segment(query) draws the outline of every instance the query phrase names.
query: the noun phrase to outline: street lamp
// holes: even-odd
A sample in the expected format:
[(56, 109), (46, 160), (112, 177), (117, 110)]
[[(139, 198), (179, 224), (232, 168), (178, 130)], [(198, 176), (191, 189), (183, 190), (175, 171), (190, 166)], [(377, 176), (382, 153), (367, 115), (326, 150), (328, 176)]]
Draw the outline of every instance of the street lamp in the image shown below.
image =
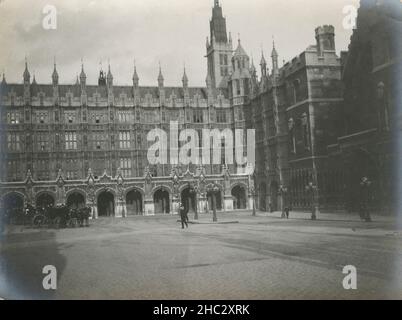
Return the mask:
[(252, 211), (252, 216), (254, 216), (255, 218), (256, 214), (256, 208), (255, 203), (256, 191), (255, 187), (251, 187), (251, 191), (250, 189), (251, 193), (253, 202), (251, 203), (253, 204)]
[(285, 218), (285, 207), (286, 203), (285, 198), (288, 192), (288, 188), (282, 185), (280, 185), (278, 192), (281, 197), (281, 209), (282, 211), (281, 218)]
[(211, 193), (212, 198), (213, 216), (213, 222), (217, 222), (218, 221), (216, 209), (216, 193), (220, 191), (219, 187), (215, 184), (213, 186), (208, 188), (208, 192)]
[(318, 191), (318, 187), (311, 182), (309, 182), (309, 183), (306, 187), (306, 189), (311, 195), (312, 213), (311, 220), (316, 220), (317, 218), (316, 214), (318, 211), (319, 210), (318, 205), (318, 199), (317, 195)]
[(369, 208), (370, 192), (372, 182), (366, 177), (362, 177), (360, 185), (361, 189), (361, 210), (362, 218), (364, 218), (366, 222), (371, 222), (371, 217), (369, 212)]
[[(194, 210), (195, 212), (194, 216), (194, 220), (198, 220), (198, 190), (199, 190), (197, 186), (193, 186), (195, 187), (190, 187), (190, 191), (189, 192), (190, 194), (195, 196), (195, 205)], [(190, 198), (189, 201), (191, 201)]]

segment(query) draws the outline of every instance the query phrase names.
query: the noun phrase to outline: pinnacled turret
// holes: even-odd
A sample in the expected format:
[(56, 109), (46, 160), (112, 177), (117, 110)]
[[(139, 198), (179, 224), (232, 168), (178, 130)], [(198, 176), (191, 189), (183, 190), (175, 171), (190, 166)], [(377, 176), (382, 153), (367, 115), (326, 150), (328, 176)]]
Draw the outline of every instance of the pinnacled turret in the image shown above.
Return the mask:
[(52, 75), (52, 82), (53, 86), (57, 86), (58, 85), (59, 77), (56, 67), (56, 61), (54, 61), (54, 69)]
[(279, 71), (278, 62), (278, 54), (275, 47), (275, 43), (273, 40), (273, 47), (271, 55), (272, 61), (272, 69), (273, 75), (277, 75)]
[(113, 76), (111, 72), (110, 62), (108, 65), (107, 81), (107, 85), (110, 90), (113, 86)]
[(186, 69), (184, 65), (184, 71), (182, 79), (183, 88), (186, 89), (188, 88), (188, 78), (186, 73)]
[(30, 74), (28, 68), (27, 58), (25, 58), (25, 69), (23, 74), (24, 92), (24, 100), (26, 104), (28, 104), (30, 100)]
[(32, 84), (30, 85), (37, 85), (36, 79), (35, 76), (35, 72), (34, 70)]
[(267, 75), (267, 63), (264, 56), (264, 52), (262, 50), (262, 55), (260, 64), (261, 70), (261, 76), (264, 77)]
[(233, 72), (230, 77), (229, 82), (230, 87), (231, 85), (231, 98), (241, 97), (249, 95), (250, 71), (250, 63), (249, 58), (247, 54), (243, 48), (240, 39), (238, 41), (238, 46), (232, 58), (232, 62)]
[(4, 88), (5, 84), (6, 86), (7, 84), (5, 76), (5, 74), (4, 70), (2, 74), (2, 79), (1, 84)]
[(135, 62), (134, 61), (134, 66), (133, 79), (132, 77), (133, 82), (133, 86), (134, 88), (138, 88), (139, 84), (139, 79), (136, 68)]
[(81, 88), (84, 92), (86, 85), (86, 78), (87, 78), (85, 73), (84, 70), (84, 65), (82, 59), (81, 61), (81, 67), (80, 80)]
[(158, 82), (158, 86), (159, 88), (163, 88), (164, 84), (164, 78), (162, 74), (162, 71), (160, 63), (159, 65), (159, 69)]
[(160, 104), (161, 106), (164, 105), (165, 101), (165, 97), (164, 82), (164, 78), (162, 74), (162, 71), (160, 63), (159, 65), (159, 69), (158, 82), (158, 86), (159, 94)]
[(27, 60), (25, 57), (25, 69), (23, 75), (23, 79), (24, 85), (25, 85), (29, 86), (30, 84), (30, 73), (29, 73)]

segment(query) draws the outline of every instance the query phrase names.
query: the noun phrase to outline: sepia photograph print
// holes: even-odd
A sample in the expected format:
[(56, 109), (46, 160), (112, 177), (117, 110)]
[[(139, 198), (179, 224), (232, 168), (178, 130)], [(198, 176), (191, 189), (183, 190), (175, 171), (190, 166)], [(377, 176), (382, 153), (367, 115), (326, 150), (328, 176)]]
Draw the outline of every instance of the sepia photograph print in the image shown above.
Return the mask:
[[(0, 0), (0, 299), (5, 300), (136, 300), (149, 301), (148, 317), (198, 318), (204, 316), (253, 316), (252, 300), (402, 300), (402, 30), (402, 1), (396, 0), (33, 0)], [(200, 301), (196, 305), (183, 301)]]

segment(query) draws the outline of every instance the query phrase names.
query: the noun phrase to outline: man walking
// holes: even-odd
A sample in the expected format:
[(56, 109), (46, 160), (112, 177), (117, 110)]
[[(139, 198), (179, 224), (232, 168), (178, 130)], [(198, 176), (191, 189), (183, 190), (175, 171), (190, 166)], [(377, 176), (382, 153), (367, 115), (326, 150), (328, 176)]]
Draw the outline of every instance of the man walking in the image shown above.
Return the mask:
[(179, 211), (181, 219), (182, 228), (183, 230), (185, 225), (187, 229), (188, 227), (188, 216), (184, 206), (182, 203), (179, 203)]

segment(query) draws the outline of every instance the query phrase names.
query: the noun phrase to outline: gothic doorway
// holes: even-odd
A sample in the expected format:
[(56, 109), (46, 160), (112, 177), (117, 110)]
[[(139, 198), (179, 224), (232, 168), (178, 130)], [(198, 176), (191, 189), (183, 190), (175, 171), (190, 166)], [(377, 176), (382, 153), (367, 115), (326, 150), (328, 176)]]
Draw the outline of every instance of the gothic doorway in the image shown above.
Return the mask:
[(169, 214), (170, 212), (169, 197), (170, 199), (168, 191), (162, 189), (158, 189), (154, 194), (154, 206), (155, 214)]
[(66, 204), (71, 209), (80, 209), (84, 207), (85, 207), (85, 200), (84, 196), (81, 193), (75, 192), (68, 196)]
[(196, 200), (196, 196), (194, 191), (189, 187), (186, 187), (181, 193), (181, 201), (184, 206), (186, 212), (194, 213), (195, 212)]
[(55, 203), (55, 201), (53, 197), (48, 193), (41, 193), (37, 198), (36, 202), (36, 206), (42, 208), (53, 207)]
[(126, 202), (127, 214), (130, 215), (142, 215), (143, 211), (142, 194), (137, 190), (132, 190), (126, 194)]
[(234, 187), (231, 192), (233, 199), (233, 208), (236, 210), (246, 209), (247, 205), (246, 198), (246, 193), (245, 188), (239, 185), (238, 185)]
[(103, 191), (103, 192), (99, 194), (97, 202), (98, 212), (98, 216), (101, 217), (110, 217), (115, 215), (115, 209), (114, 196), (111, 192), (107, 191)]

